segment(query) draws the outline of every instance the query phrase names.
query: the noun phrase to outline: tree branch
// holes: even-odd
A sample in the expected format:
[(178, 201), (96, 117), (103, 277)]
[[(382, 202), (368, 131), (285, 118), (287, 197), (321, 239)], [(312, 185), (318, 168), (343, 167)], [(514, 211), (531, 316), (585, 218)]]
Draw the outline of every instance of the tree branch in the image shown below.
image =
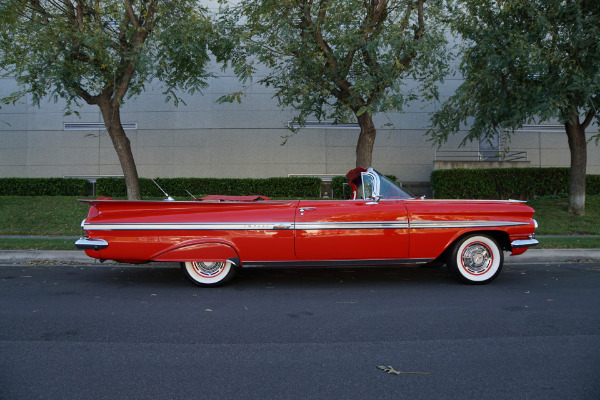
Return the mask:
[(596, 112), (594, 109), (587, 113), (585, 120), (581, 123), (581, 127), (584, 131), (587, 128), (592, 121), (596, 114)]
[(423, 35), (425, 30), (424, 15), (424, 0), (419, 0), (418, 3), (418, 27), (416, 31), (415, 32), (415, 39), (420, 39)]
[[(331, 48), (328, 43), (324, 39), (320, 30), (313, 22), (310, 13), (310, 1), (308, 2), (304, 0), (302, 10), (303, 25), (312, 33), (313, 38), (318, 46), (324, 54), (326, 58), (326, 67), (332, 74), (332, 78), (337, 87), (345, 94), (344, 98), (337, 97), (342, 101), (347, 101), (347, 97), (352, 97), (351, 86), (345, 75), (340, 74), (340, 68), (338, 62), (334, 56)], [(318, 15), (320, 22), (326, 17), (327, 7), (326, 9), (327, 0), (320, 1)], [(331, 92), (334, 96), (337, 94)]]
[(90, 94), (80, 86), (77, 84), (73, 84), (74, 89), (80, 97), (90, 105), (93, 105), (98, 104), (98, 100), (97, 96), (94, 96)]
[[(142, 25), (139, 20), (135, 19), (137, 25), (135, 31), (129, 44), (134, 50), (143, 46), (148, 36), (154, 28), (157, 0), (152, 0), (148, 5), (148, 7), (145, 13), (145, 18)], [(124, 97), (129, 87), (132, 78), (135, 73), (136, 65), (134, 60), (126, 62), (123, 58), (121, 62), (125, 67), (122, 72), (120, 81), (113, 96), (113, 101), (118, 104)], [(135, 17), (129, 0), (126, 0), (128, 12), (133, 25), (132, 14), (134, 19)], [(116, 106), (114, 103), (112, 107)]]
[(408, 25), (410, 18), (411, 15), (414, 8), (414, 4), (411, 2), (408, 6), (404, 19), (403, 19), (399, 29), (400, 33), (403, 33)]
[(136, 29), (136, 30), (140, 28), (140, 24), (136, 15), (134, 11), (130, 0), (125, 0), (126, 10), (127, 14), (129, 17), (129, 19), (132, 24)]
[(79, 0), (77, 3), (76, 13), (77, 17), (77, 21), (80, 30), (83, 30), (84, 25), (83, 18), (83, 13), (84, 5)]

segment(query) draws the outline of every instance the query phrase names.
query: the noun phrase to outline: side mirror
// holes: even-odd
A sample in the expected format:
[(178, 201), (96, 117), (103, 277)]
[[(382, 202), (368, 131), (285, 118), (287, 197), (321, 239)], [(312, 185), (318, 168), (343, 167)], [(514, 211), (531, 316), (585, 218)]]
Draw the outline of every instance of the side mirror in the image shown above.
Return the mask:
[(370, 205), (374, 205), (378, 204), (382, 197), (383, 196), (373, 196), (373, 201), (368, 202), (365, 204)]

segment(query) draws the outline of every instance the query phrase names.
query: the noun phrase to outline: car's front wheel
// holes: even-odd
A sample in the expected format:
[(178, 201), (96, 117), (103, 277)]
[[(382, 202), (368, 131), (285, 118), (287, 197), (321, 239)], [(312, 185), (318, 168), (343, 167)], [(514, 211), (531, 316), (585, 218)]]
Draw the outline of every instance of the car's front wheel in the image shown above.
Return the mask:
[(479, 234), (471, 234), (458, 240), (448, 254), (447, 262), (447, 266), (452, 275), (457, 279), (462, 282), (473, 284), (483, 284), (488, 283), (497, 277), (500, 272), (503, 265), (503, 252), (496, 241), (490, 236)]
[(234, 276), (236, 272), (236, 268), (230, 261), (214, 262), (207, 262), (195, 261), (193, 262), (182, 262), (181, 266), (185, 274), (190, 280), (190, 281), (199, 286), (210, 287), (214, 287), (222, 285), (230, 281)]

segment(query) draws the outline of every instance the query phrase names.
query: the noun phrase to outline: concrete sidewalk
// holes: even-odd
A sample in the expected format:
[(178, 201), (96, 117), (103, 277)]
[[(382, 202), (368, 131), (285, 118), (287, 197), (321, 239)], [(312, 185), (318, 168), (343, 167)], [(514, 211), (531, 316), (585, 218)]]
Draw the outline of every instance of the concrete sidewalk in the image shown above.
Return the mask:
[[(0, 264), (29, 264), (35, 262), (46, 263), (50, 262), (54, 264), (61, 263), (89, 265), (97, 265), (101, 264), (98, 260), (88, 257), (84, 251), (78, 250), (0, 250)], [(512, 256), (508, 253), (505, 253), (505, 264), (528, 263), (569, 262), (600, 262), (600, 249), (530, 249), (523, 254), (518, 256)], [(107, 261), (103, 264), (116, 264), (112, 261)]]

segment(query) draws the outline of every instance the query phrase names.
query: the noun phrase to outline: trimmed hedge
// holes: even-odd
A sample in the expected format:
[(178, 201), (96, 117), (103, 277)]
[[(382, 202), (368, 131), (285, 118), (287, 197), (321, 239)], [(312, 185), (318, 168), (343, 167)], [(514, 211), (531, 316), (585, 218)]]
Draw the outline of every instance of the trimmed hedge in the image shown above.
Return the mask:
[[(349, 183), (349, 180), (344, 176), (336, 176), (332, 178), (332, 190), (334, 198), (340, 198), (340, 199), (344, 197), (343, 186), (344, 183)], [(348, 199), (352, 193), (352, 189), (348, 186), (345, 193), (345, 198)], [(397, 182), (397, 177), (394, 175), (384, 175), (393, 182)]]
[[(434, 170), (431, 175), (431, 186), (434, 192), (435, 198), (442, 199), (462, 198), (467, 199), (507, 199), (511, 198), (525, 200), (540, 196), (563, 194), (569, 192), (570, 168), (494, 168), (490, 169), (460, 169)], [(586, 175), (586, 194), (600, 194), (600, 175)]]
[(66, 178), (0, 178), (0, 196), (83, 196), (89, 187), (89, 183), (86, 179)]
[[(303, 198), (310, 197), (319, 197), (321, 192), (321, 179), (313, 177), (277, 177), (260, 179), (246, 178), (156, 178), (155, 180), (170, 196), (189, 197), (188, 191), (196, 197), (207, 195), (263, 195), (269, 197)], [(98, 178), (96, 182), (96, 192), (98, 196), (115, 197), (126, 197), (126, 186), (123, 178)], [(140, 178), (140, 186), (142, 197), (160, 197), (164, 195), (149, 178)]]
[[(343, 198), (343, 185), (344, 183), (348, 183), (350, 181), (344, 176), (336, 176), (332, 178), (332, 197), (335, 198)], [(347, 187), (349, 188), (346, 188), (346, 196), (344, 197), (348, 198), (349, 191), (351, 195), (351, 188)]]

